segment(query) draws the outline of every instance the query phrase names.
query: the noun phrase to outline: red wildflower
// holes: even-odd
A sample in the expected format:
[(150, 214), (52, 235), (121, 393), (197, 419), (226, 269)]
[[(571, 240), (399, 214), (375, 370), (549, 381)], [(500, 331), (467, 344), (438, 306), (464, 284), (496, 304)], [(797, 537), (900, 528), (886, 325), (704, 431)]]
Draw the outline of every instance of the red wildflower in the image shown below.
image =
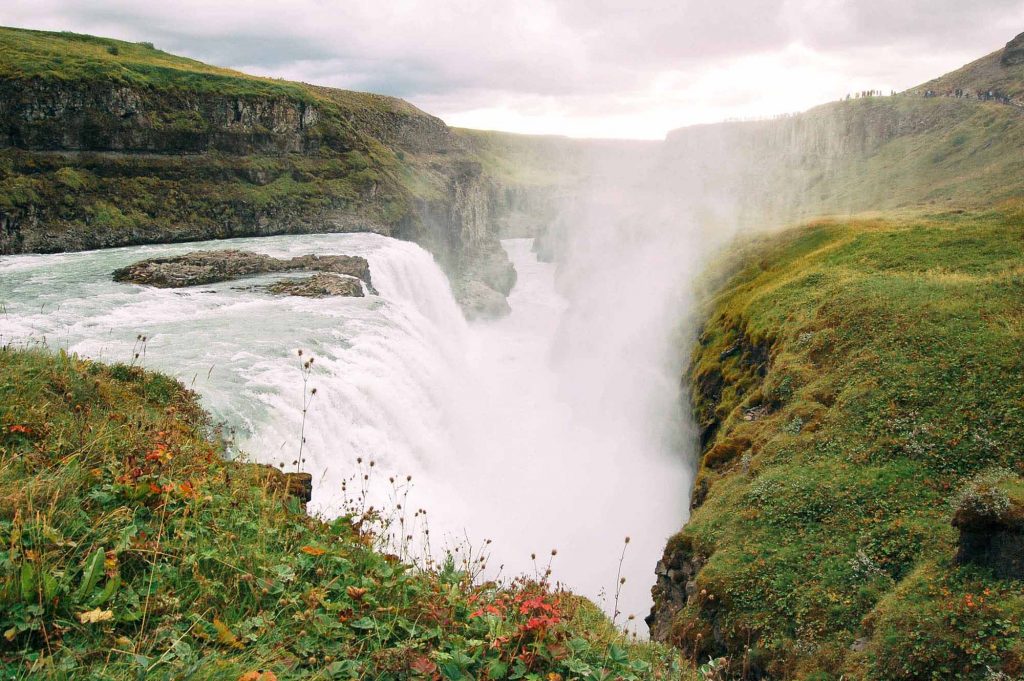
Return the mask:
[(493, 604), (487, 604), (475, 612), (470, 615), (470, 618), (474, 618), (482, 616), (485, 614), (489, 614), (501, 617), (503, 612)]

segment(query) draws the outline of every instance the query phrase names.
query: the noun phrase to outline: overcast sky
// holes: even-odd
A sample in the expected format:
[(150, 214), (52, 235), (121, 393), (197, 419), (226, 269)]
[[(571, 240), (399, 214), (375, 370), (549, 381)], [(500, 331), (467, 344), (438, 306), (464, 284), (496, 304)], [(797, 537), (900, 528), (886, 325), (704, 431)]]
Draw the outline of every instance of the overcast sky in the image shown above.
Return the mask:
[(89, 0), (2, 0), (0, 24), (48, 30), (70, 30), (156, 44), (161, 49), (252, 73), (401, 96), (453, 125), (585, 137), (661, 138), (670, 129), (689, 124), (793, 112), (863, 89), (900, 90), (956, 68), (1001, 46), (1024, 29), (1024, 0), (462, 0), (256, 0), (220, 2), (213, 0)]

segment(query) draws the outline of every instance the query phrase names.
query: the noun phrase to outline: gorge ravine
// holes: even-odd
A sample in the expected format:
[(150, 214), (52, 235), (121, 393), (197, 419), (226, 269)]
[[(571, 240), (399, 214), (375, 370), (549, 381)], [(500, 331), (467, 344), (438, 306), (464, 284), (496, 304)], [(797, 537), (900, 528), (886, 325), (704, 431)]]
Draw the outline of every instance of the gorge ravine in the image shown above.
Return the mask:
[[(0, 343), (43, 343), (107, 362), (135, 362), (170, 373), (195, 390), (236, 443), (234, 450), (287, 471), (299, 468), (314, 474), (312, 512), (332, 516), (344, 511), (343, 481), (351, 500), (363, 472), (371, 473), (369, 502), (387, 508), (401, 494), (409, 515), (426, 508), (434, 559), (443, 557), (445, 545), (463, 551), (491, 539), (488, 575), (533, 575), (545, 569), (554, 548), (553, 578), (612, 609), (622, 539), (632, 537), (623, 566), (620, 622), (634, 613), (636, 626), (649, 609), (653, 570), (665, 540), (683, 520), (688, 475), (681, 456), (659, 427), (621, 417), (636, 406), (636, 390), (581, 378), (580, 365), (566, 350), (588, 336), (596, 356), (610, 349), (596, 329), (584, 328), (568, 314), (568, 301), (556, 291), (555, 265), (537, 261), (528, 238), (503, 242), (520, 275), (510, 297), (512, 313), (501, 320), (466, 323), (443, 273), (428, 254), (413, 243), (359, 233), (269, 237), (176, 245), (144, 246), (75, 253), (6, 257), (0, 264), (0, 297), (9, 302), (0, 321)], [(111, 270), (143, 258), (227, 247), (247, 249), (285, 258), (312, 252), (362, 255), (368, 259), (379, 296), (309, 300), (273, 297), (255, 288), (280, 274), (171, 291), (112, 282)], [(316, 360), (305, 388), (296, 350)], [(408, 498), (393, 489), (387, 478), (414, 478)], [(422, 558), (423, 517), (408, 520)], [(302, 428), (303, 391), (316, 387)], [(630, 374), (631, 355), (620, 355), (618, 372)], [(300, 437), (305, 437), (301, 465), (296, 464)]]

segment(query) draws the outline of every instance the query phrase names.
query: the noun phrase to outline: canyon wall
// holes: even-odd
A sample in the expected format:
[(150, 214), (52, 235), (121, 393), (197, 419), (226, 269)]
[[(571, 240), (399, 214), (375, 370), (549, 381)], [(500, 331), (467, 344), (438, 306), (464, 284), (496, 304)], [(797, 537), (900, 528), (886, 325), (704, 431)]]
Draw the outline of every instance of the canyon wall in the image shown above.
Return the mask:
[(468, 143), (439, 119), (395, 98), (252, 77), (169, 55), (149, 46), (85, 36), (2, 29), (0, 67), (0, 254), (67, 251), (141, 244), (291, 233), (369, 231), (415, 241), (431, 251), (447, 273), (468, 315), (502, 314), (516, 275), (498, 241), (514, 212), (520, 223), (532, 189), (489, 172)]

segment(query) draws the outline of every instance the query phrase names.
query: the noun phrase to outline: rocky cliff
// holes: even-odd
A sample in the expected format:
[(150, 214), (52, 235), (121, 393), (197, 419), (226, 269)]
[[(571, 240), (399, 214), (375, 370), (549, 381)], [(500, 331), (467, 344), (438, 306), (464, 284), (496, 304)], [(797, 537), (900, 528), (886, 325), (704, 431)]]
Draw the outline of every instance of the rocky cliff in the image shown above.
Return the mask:
[(398, 99), (253, 77), (163, 53), (151, 46), (71, 34), (0, 29), (0, 246), (0, 253), (47, 252), (240, 236), (337, 231), (372, 231), (418, 242), (433, 253), (452, 280), (454, 290), (469, 314), (501, 314), (515, 274), (498, 241), (507, 202), (499, 200), (506, 187), (490, 176), (463, 139), (437, 119)]

